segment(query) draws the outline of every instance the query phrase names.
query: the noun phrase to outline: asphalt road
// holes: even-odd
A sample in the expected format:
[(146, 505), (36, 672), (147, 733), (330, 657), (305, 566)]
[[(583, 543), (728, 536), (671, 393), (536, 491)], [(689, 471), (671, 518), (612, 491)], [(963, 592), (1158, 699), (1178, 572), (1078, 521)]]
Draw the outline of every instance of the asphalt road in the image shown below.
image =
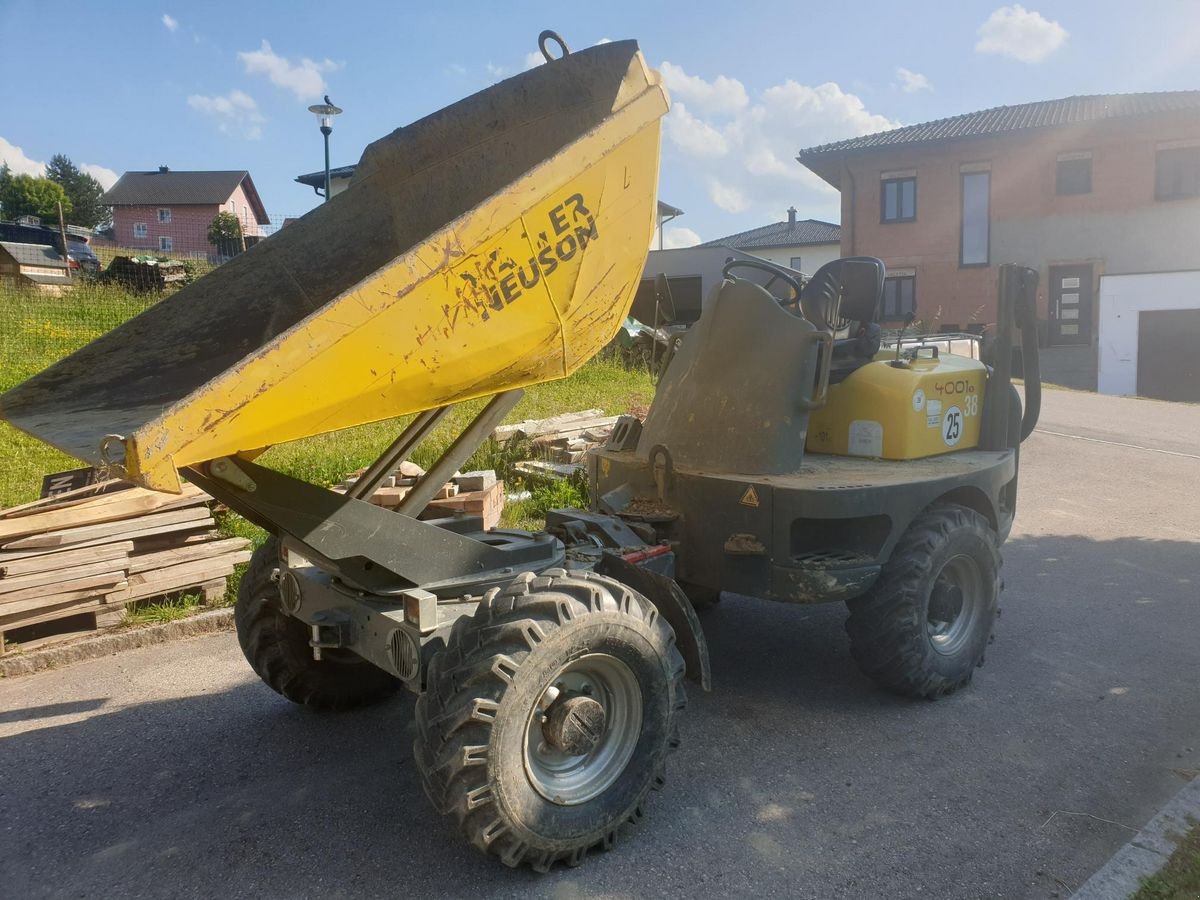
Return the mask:
[(256, 682), (228, 634), (195, 639), (0, 683), (0, 895), (7, 897), (640, 897), (644, 896), (933, 897), (1066, 897), (1200, 768), (1200, 503), (1200, 408), (1050, 391), (1041, 428), (1024, 446), (1018, 524), (1005, 550), (1007, 589), (995, 644), (970, 689), (938, 702), (903, 702), (874, 690), (849, 660), (841, 607), (789, 608), (730, 597), (705, 620), (712, 649), (715, 691), (694, 692), (666, 789), (618, 850), (544, 877), (504, 869), (467, 849), (427, 805), (410, 759), (412, 699), (359, 713), (326, 717), (294, 707)]

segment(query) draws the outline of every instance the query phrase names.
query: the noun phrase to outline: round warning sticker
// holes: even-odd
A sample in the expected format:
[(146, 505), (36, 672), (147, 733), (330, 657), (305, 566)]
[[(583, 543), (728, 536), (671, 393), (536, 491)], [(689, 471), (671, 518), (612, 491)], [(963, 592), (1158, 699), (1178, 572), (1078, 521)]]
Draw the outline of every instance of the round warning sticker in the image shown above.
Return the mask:
[(924, 389), (919, 388), (912, 394), (912, 404), (914, 411), (920, 412), (924, 408), (926, 399)]
[(945, 444), (952, 447), (958, 444), (962, 437), (963, 425), (963, 414), (959, 407), (951, 406), (945, 413), (942, 424), (942, 433)]

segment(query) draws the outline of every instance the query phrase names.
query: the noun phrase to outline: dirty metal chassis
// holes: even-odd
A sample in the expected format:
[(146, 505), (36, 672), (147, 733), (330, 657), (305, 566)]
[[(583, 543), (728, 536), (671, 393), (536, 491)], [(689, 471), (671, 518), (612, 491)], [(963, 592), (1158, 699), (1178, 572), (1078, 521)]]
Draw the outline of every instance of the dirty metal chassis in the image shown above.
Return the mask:
[[(276, 577), (284, 611), (309, 626), (314, 657), (347, 649), (400, 679), (413, 691), (421, 691), (427, 662), (444, 644), (455, 620), (474, 613), (487, 590), (506, 586), (523, 573), (539, 573), (567, 564), (565, 544), (545, 531), (485, 530), (480, 516), (463, 515), (419, 521), (415, 516), (521, 398), (521, 390), (496, 395), (433, 465), (396, 513), (368, 502), (373, 489), (443, 420), (447, 406), (419, 414), (344, 495), (238, 458), (224, 457), (183, 471), (186, 478), (241, 515), (279, 537), (280, 555)], [(643, 570), (617, 556), (571, 567), (592, 568), (626, 583), (655, 604), (681, 635), (680, 643), (693, 677), (708, 682), (708, 661), (699, 624), (686, 598), (670, 578)], [(618, 544), (644, 543), (631, 533), (617, 535)]]
[(425, 662), (443, 643), (455, 620), (474, 612), (484, 592), (506, 585), (523, 572), (540, 572), (564, 563), (563, 543), (543, 532), (485, 531), (481, 517), (464, 515), (421, 521), (415, 516), (521, 398), (521, 390), (497, 394), (465, 428), (409, 495), (398, 513), (368, 502), (373, 489), (426, 438), (450, 408), (443, 407), (418, 415), (345, 495), (238, 458), (224, 457), (184, 471), (185, 477), (250, 521), (279, 536), (281, 552), (277, 577), (284, 611), (309, 625), (314, 656), (333, 650), (350, 650), (419, 691)]

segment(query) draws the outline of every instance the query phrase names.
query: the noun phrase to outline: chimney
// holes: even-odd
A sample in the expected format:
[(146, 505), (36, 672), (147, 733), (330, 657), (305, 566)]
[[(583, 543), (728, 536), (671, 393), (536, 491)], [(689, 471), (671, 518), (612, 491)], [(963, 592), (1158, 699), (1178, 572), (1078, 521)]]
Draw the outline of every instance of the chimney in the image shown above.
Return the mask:
[[(158, 169), (159, 173), (165, 173), (169, 172), (169, 168), (164, 165), (160, 165)], [(793, 211), (793, 220), (794, 218), (794, 209)]]
[(796, 216), (797, 212), (796, 208), (793, 206), (788, 208), (788, 222), (789, 228), (793, 228), (796, 224)]

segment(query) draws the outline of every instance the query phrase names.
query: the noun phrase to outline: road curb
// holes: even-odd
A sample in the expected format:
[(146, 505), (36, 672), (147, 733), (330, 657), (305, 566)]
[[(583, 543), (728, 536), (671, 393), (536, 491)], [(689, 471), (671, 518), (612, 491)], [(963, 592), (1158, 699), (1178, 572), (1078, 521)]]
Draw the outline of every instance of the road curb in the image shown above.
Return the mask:
[(203, 612), (181, 620), (95, 636), (73, 643), (34, 651), (0, 659), (0, 676), (5, 678), (29, 674), (85, 660), (94, 659), (141, 647), (149, 646), (183, 638), (230, 630), (234, 627), (232, 607)]
[(1102, 867), (1098, 870), (1072, 896), (1073, 900), (1125, 900), (1138, 891), (1143, 879), (1154, 874), (1165, 864), (1177, 847), (1177, 840), (1200, 821), (1200, 776), (1184, 787), (1124, 846)]

